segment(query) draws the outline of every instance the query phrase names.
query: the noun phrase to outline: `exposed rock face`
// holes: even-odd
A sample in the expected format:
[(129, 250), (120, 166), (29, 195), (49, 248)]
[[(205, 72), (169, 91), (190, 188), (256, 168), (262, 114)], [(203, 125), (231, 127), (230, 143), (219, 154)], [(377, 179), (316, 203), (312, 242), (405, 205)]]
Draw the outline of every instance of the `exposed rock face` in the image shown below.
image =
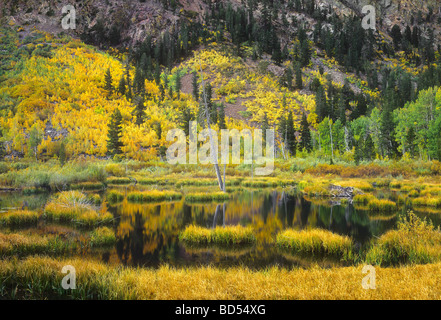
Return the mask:
[(352, 187), (343, 187), (335, 185), (330, 185), (330, 187), (329, 188), (332, 196), (338, 198), (348, 198), (352, 199), (354, 195), (354, 188)]
[[(165, 9), (160, 0), (146, 0), (142, 2), (138, 0), (89, 0), (83, 1), (61, 0), (2, 0), (0, 4), (0, 17), (13, 18), (17, 24), (36, 28), (56, 34), (63, 32), (78, 37), (89, 29), (101, 22), (104, 28), (109, 33), (113, 26), (120, 32), (122, 45), (128, 46), (145, 39), (147, 34), (152, 35), (154, 38), (166, 30), (173, 30), (179, 26), (181, 20), (188, 19), (201, 22), (208, 7), (206, 0), (176, 0), (177, 5), (175, 9), (169, 8)], [(323, 8), (331, 6), (338, 12), (346, 15), (352, 13), (362, 16), (362, 8), (366, 5), (373, 5), (376, 9), (377, 19), (381, 25), (378, 27), (387, 33), (395, 23), (403, 28), (411, 24), (412, 15), (415, 20), (419, 10), (423, 18), (422, 22), (428, 24), (427, 26), (437, 29), (438, 25), (435, 17), (430, 21), (424, 21), (431, 6), (433, 14), (440, 14), (441, 6), (437, 0), (345, 0), (316, 0), (317, 4)], [(76, 30), (63, 30), (60, 23), (63, 17), (62, 8), (67, 5), (73, 5), (76, 10)], [(226, 3), (231, 2), (235, 6), (243, 6), (242, 0), (220, 0)], [(313, 23), (309, 17), (298, 17), (300, 22), (304, 20)], [(439, 36), (439, 31), (434, 33)]]
[[(121, 43), (126, 46), (144, 40), (148, 33), (154, 37), (167, 30), (172, 30), (178, 26), (181, 19), (189, 19), (200, 20), (207, 7), (203, 0), (181, 0), (179, 5), (173, 10), (164, 8), (160, 1), (147, 1), (141, 2), (137, 0), (128, 1), (118, 0), (89, 0), (85, 1), (53, 0), (6, 0), (0, 2), (0, 18), (14, 19), (15, 24), (32, 27), (55, 34), (63, 32), (78, 37), (101, 22), (104, 30), (110, 31), (113, 27), (117, 29), (121, 36)], [(76, 30), (64, 30), (60, 22), (66, 14), (62, 14), (62, 8), (67, 5), (75, 6), (76, 22)]]

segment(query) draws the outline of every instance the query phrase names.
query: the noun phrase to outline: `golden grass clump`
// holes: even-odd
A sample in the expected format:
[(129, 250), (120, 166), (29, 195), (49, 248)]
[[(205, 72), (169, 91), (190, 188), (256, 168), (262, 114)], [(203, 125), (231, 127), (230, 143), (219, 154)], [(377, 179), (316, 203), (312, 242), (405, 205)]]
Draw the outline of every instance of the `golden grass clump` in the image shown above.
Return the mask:
[(441, 196), (441, 188), (437, 187), (433, 187), (431, 188), (427, 188), (421, 191), (421, 196)]
[(0, 256), (10, 256), (14, 255), (23, 256), (33, 254), (60, 254), (66, 252), (70, 247), (74, 247), (74, 245), (63, 242), (57, 237), (50, 237), (35, 235), (27, 235), (15, 233), (13, 234), (6, 234), (0, 233)]
[(92, 231), (90, 238), (90, 242), (89, 242), (91, 247), (95, 247), (110, 246), (114, 245), (116, 241), (115, 232), (111, 229), (107, 227), (99, 227)]
[(435, 262), (440, 260), (441, 256), (441, 231), (435, 229), (431, 223), (417, 217), (411, 210), (406, 217), (400, 217), (397, 230), (392, 230), (383, 235), (372, 247), (366, 254), (366, 263), (381, 265), (414, 264), (422, 264)]
[(251, 227), (235, 226), (217, 227), (213, 229), (204, 228), (192, 225), (186, 228), (179, 236), (180, 241), (195, 245), (207, 245), (211, 244), (222, 245), (232, 245), (251, 244), (255, 242), (256, 240)]
[(242, 181), (241, 185), (245, 187), (254, 188), (261, 188), (276, 187), (283, 181), (279, 181), (275, 179), (270, 179), (266, 178), (268, 179), (252, 179)]
[(112, 222), (113, 216), (107, 212), (101, 213), (97, 211), (88, 197), (83, 193), (76, 191), (66, 191), (57, 194), (46, 206), (44, 212), (45, 218), (50, 221), (53, 220), (64, 222), (75, 222), (81, 225), (89, 227), (99, 224), (104, 224)]
[(10, 227), (16, 227), (32, 225), (37, 224), (39, 217), (39, 213), (35, 211), (23, 210), (17, 210), (15, 211), (10, 211), (6, 213), (0, 214), (0, 225)]
[(349, 237), (336, 234), (329, 231), (319, 229), (305, 230), (299, 231), (288, 229), (278, 234), (276, 238), (276, 245), (282, 249), (302, 254), (323, 255), (329, 255), (344, 258), (349, 258), (351, 255), (353, 242)]
[(393, 189), (401, 189), (402, 185), (403, 184), (399, 181), (394, 181), (390, 182), (390, 183), (389, 187)]
[(317, 183), (318, 184), (304, 186), (302, 191), (305, 194), (312, 197), (325, 197), (330, 196), (329, 187), (323, 184)]
[(124, 177), (109, 177), (106, 179), (106, 183), (108, 184), (117, 185), (124, 185), (129, 184), (133, 182), (130, 178)]
[(370, 191), (374, 190), (374, 188), (372, 184), (367, 181), (359, 180), (348, 180), (346, 181), (341, 181), (339, 184), (340, 186), (345, 187), (352, 187), (356, 189), (359, 189), (363, 191)]
[(412, 200), (412, 204), (417, 207), (434, 207), (438, 208), (441, 207), (441, 196), (440, 198), (430, 197), (417, 197)]
[(121, 191), (115, 190), (110, 190), (107, 194), (107, 200), (110, 202), (115, 203), (123, 200), (124, 199), (124, 195)]
[(369, 202), (375, 199), (376, 199), (374, 195), (370, 194), (358, 194), (354, 196), (353, 201), (354, 203), (359, 204), (367, 205)]
[(128, 201), (135, 202), (155, 202), (164, 201), (169, 200), (167, 201), (179, 200), (182, 198), (182, 194), (178, 192), (165, 190), (163, 191), (155, 190), (151, 190), (149, 191), (135, 191), (128, 193), (127, 198)]
[(385, 199), (373, 199), (369, 201), (368, 206), (368, 207), (370, 211), (381, 212), (392, 212), (396, 210), (397, 206), (395, 202)]
[(231, 197), (228, 193), (220, 192), (215, 192), (209, 193), (200, 192), (196, 193), (190, 193), (185, 195), (185, 201), (190, 202), (196, 202), (215, 201), (223, 201), (227, 200)]

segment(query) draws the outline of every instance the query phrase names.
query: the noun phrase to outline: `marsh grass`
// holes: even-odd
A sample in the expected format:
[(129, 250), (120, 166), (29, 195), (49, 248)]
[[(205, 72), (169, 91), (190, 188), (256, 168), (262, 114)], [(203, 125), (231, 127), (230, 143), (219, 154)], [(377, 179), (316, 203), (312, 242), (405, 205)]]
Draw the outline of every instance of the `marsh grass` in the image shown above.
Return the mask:
[(355, 196), (354, 195), (353, 202), (357, 204), (368, 205), (369, 202), (375, 199), (376, 199), (374, 195), (370, 194), (359, 194)]
[(96, 194), (92, 193), (87, 195), (87, 198), (93, 205), (98, 206), (100, 205), (102, 201), (101, 202), (101, 198), (99, 194)]
[(168, 185), (175, 185), (177, 180), (173, 178), (141, 178), (137, 180), (140, 185), (159, 185), (163, 186)]
[(189, 193), (185, 195), (185, 201), (190, 202), (200, 202), (219, 201), (225, 201), (229, 199), (230, 198), (230, 194), (222, 192), (214, 192), (210, 193), (199, 192), (195, 193)]
[(344, 181), (341, 181), (337, 183), (339, 186), (346, 187), (351, 187), (364, 191), (373, 191), (374, 189), (373, 185), (370, 182), (362, 180), (348, 180)]
[[(362, 266), (324, 269), (320, 267), (287, 269), (275, 267), (254, 271), (244, 267), (221, 269), (209, 266), (208, 267), (172, 268), (164, 265), (157, 269), (118, 267), (109, 266), (101, 262), (79, 258), (57, 259), (36, 256), (23, 259), (8, 259), (0, 260), (0, 295), (7, 299), (125, 299), (152, 300), (212, 299), (219, 300), (232, 299), (236, 300), (303, 299), (410, 299), (441, 299), (441, 288), (436, 281), (441, 275), (441, 264), (392, 268), (377, 267), (377, 290), (366, 290), (361, 286)], [(77, 273), (77, 290), (64, 290), (60, 285), (65, 274), (60, 272), (65, 265), (74, 265)]]
[(151, 202), (170, 201), (179, 200), (182, 198), (182, 194), (178, 192), (166, 190), (162, 191), (156, 190), (152, 190), (148, 191), (134, 191), (127, 194), (127, 200), (131, 202)]
[(109, 177), (106, 179), (106, 183), (108, 184), (117, 185), (122, 185), (131, 184), (132, 182), (133, 181), (129, 178), (125, 177)]
[(122, 201), (124, 198), (124, 194), (121, 192), (117, 190), (110, 190), (107, 194), (107, 199), (109, 202), (114, 203)]
[(37, 211), (21, 210), (17, 210), (15, 211), (10, 211), (6, 213), (0, 214), (0, 225), (10, 227), (20, 227), (24, 226), (37, 225), (40, 215)]
[(113, 220), (113, 215), (107, 212), (98, 212), (95, 207), (85, 194), (78, 191), (67, 191), (56, 194), (49, 202), (44, 209), (44, 218), (49, 221), (72, 222), (85, 227), (90, 227), (102, 224), (110, 224)]
[(366, 263), (381, 265), (416, 264), (432, 263), (441, 259), (441, 233), (439, 229), (435, 229), (432, 223), (420, 218), (410, 211), (406, 216), (400, 216), (397, 230), (391, 230), (379, 238), (377, 242), (373, 244), (371, 248), (366, 255)]
[(373, 199), (369, 201), (368, 206), (369, 210), (375, 212), (392, 212), (396, 210), (397, 210), (397, 206), (395, 202), (385, 199)]
[(311, 197), (330, 197), (329, 184), (318, 183), (314, 183), (316, 184), (302, 186), (303, 188), (302, 190), (303, 194), (307, 195)]
[(282, 181), (272, 178), (269, 178), (265, 179), (246, 179), (242, 181), (241, 185), (245, 187), (252, 188), (263, 188), (276, 187), (280, 184), (282, 184)]
[(347, 259), (352, 256), (352, 248), (353, 244), (351, 239), (348, 237), (335, 234), (329, 231), (318, 229), (306, 230), (298, 231), (290, 229), (278, 234), (276, 238), (276, 244), (281, 249), (296, 253), (310, 255), (327, 255)]
[(437, 208), (441, 207), (441, 197), (432, 197), (429, 196), (425, 197), (419, 197), (412, 199), (412, 205), (416, 207), (433, 207)]
[(116, 239), (115, 234), (113, 230), (107, 227), (99, 227), (92, 231), (91, 234), (90, 238), (90, 242), (89, 242), (91, 247), (100, 247), (111, 246), (115, 244), (116, 243)]
[(53, 255), (60, 255), (76, 249), (76, 244), (63, 241), (58, 237), (44, 237), (37, 235), (11, 234), (4, 234), (0, 233), (0, 256), (22, 256), (38, 254)]
[(256, 241), (256, 237), (254, 236), (252, 228), (240, 226), (241, 225), (235, 226), (217, 227), (213, 229), (204, 228), (192, 225), (187, 227), (179, 236), (180, 241), (190, 244), (199, 246), (204, 245), (242, 245), (251, 244)]

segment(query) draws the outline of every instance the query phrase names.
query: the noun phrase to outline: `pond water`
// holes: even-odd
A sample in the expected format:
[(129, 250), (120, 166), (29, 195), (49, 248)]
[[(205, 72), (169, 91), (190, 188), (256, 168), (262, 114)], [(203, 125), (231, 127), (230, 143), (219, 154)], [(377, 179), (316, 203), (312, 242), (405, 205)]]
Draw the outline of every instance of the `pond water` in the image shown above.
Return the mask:
[[(220, 203), (187, 203), (183, 200), (179, 201), (145, 204), (131, 203), (126, 200), (112, 205), (108, 203), (103, 204), (115, 217), (114, 231), (118, 240), (114, 248), (99, 251), (92, 253), (107, 263), (152, 267), (157, 267), (164, 264), (172, 266), (191, 266), (210, 265), (218, 267), (225, 267), (241, 265), (251, 268), (261, 268), (277, 265), (287, 267), (308, 266), (312, 263), (327, 267), (342, 264), (337, 261), (297, 257), (278, 250), (273, 243), (277, 233), (288, 228), (300, 229), (317, 228), (325, 229), (338, 234), (350, 236), (354, 241), (356, 250), (362, 249), (373, 237), (378, 237), (396, 226), (397, 212), (389, 214), (375, 214), (349, 203), (343, 204), (329, 200), (310, 199), (290, 189), (260, 190), (243, 189), (232, 193), (230, 200)], [(258, 243), (252, 246), (231, 249), (225, 248), (199, 248), (191, 247), (179, 241), (179, 235), (187, 226), (192, 224), (208, 228), (226, 225), (253, 225)], [(1, 209), (21, 207), (25, 200), (31, 210), (42, 210), (50, 194), (24, 195), (17, 193), (1, 193), (0, 198)], [(438, 212), (425, 212), (415, 211), (419, 216), (427, 216), (436, 226), (440, 225)], [(381, 198), (396, 199), (397, 194), (386, 190), (376, 192), (376, 196)], [(119, 187), (119, 191), (128, 192), (134, 187)], [(105, 199), (106, 192), (101, 192), (101, 198)], [(400, 213), (409, 209), (402, 207)], [(199, 191), (208, 189), (203, 187)], [(191, 191), (198, 190), (192, 187)]]

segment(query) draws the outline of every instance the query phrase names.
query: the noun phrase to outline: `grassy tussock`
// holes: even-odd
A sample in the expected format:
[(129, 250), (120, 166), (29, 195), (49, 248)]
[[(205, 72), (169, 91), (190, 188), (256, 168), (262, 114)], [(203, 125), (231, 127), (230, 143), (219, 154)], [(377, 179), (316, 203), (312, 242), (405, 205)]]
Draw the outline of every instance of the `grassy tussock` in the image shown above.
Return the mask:
[(50, 221), (73, 222), (77, 223), (83, 226), (90, 227), (100, 224), (107, 224), (112, 222), (113, 216), (107, 212), (102, 213), (95, 210), (95, 209), (88, 197), (82, 193), (77, 191), (68, 191), (66, 192), (62, 192), (56, 195), (45, 207), (44, 214), (45, 218)]
[(413, 206), (420, 207), (434, 207), (438, 208), (441, 207), (441, 198), (427, 197), (418, 197), (412, 200), (412, 202)]
[(132, 183), (132, 182), (129, 178), (125, 177), (108, 177), (106, 181), (107, 184), (119, 185), (123, 185)]
[(359, 180), (347, 180), (349, 181), (344, 181), (338, 182), (338, 185), (344, 187), (352, 187), (356, 189), (359, 189), (363, 191), (370, 191), (374, 190), (374, 188), (372, 184), (367, 181)]
[(241, 182), (242, 186), (252, 188), (261, 188), (276, 187), (283, 181), (281, 181), (274, 179), (252, 179), (248, 180), (245, 180)]
[[(306, 299), (409, 299), (441, 299), (441, 288), (438, 284), (441, 273), (441, 264), (392, 268), (376, 267), (376, 290), (364, 290), (361, 285), (363, 266), (325, 269), (319, 268), (286, 270), (275, 267), (259, 271), (238, 267), (225, 270), (212, 267), (174, 269), (163, 265), (158, 270), (151, 269), (110, 267), (100, 262), (91, 261), (80, 258), (57, 260), (50, 258), (37, 256), (21, 260), (16, 259), (0, 260), (0, 296), (7, 298), (34, 299), (57, 299), (61, 298), (76, 299), (156, 299), (160, 300), (197, 299), (235, 300)], [(61, 271), (64, 265), (73, 265), (77, 273), (76, 290), (63, 290), (60, 285), (64, 275)]]
[(180, 235), (179, 239), (187, 243), (195, 245), (203, 245), (216, 244), (220, 245), (224, 244), (229, 245), (234, 245), (249, 244), (254, 243), (256, 239), (251, 228), (250, 227), (236, 226), (217, 227), (214, 229), (210, 229), (204, 228), (197, 226), (191, 226), (187, 227)]
[(304, 186), (302, 190), (304, 194), (305, 194), (312, 197), (325, 197), (330, 196), (329, 185), (328, 185), (317, 183), (318, 184), (308, 185)]
[(302, 254), (323, 255), (327, 255), (344, 258), (349, 258), (352, 250), (352, 241), (349, 237), (338, 235), (328, 231), (319, 229), (297, 231), (290, 229), (282, 232), (277, 235), (276, 240), (276, 245), (282, 249)]
[(48, 255), (57, 254), (62, 254), (67, 252), (75, 246), (64, 242), (57, 237), (44, 237), (36, 235), (8, 234), (4, 234), (0, 233), (0, 256), (9, 256), (14, 255), (23, 256), (33, 254), (44, 254)]
[(383, 235), (373, 247), (366, 253), (366, 262), (372, 264), (380, 265), (415, 264), (424, 264), (441, 260), (441, 233), (438, 229), (434, 229), (433, 225), (425, 220), (421, 220), (414, 214), (410, 212), (407, 217), (401, 217), (398, 226), (398, 230), (392, 230)]
[(185, 196), (185, 201), (190, 202), (195, 202), (214, 201), (224, 201), (229, 199), (231, 196), (227, 193), (222, 192), (204, 193), (201, 192), (197, 193), (190, 193), (186, 195)]
[(359, 194), (355, 196), (354, 195), (353, 201), (354, 203), (359, 204), (368, 205), (369, 202), (376, 199), (374, 195), (370, 194)]
[(135, 202), (151, 202), (164, 201), (169, 200), (167, 201), (179, 200), (182, 198), (182, 194), (174, 191), (167, 191), (151, 190), (149, 191), (136, 191), (128, 193), (127, 197), (128, 201)]
[(370, 201), (369, 200), (368, 207), (370, 211), (381, 212), (392, 212), (396, 210), (397, 206), (395, 202), (385, 199), (374, 199)]
[(101, 202), (101, 198), (99, 194), (89, 194), (88, 193), (87, 198), (93, 205), (98, 206), (100, 205), (102, 201)]
[(213, 179), (181, 179), (176, 182), (175, 186), (179, 188), (185, 186), (214, 186), (218, 184), (218, 181)]
[(93, 247), (98, 247), (111, 246), (115, 244), (116, 240), (115, 234), (113, 230), (107, 227), (99, 227), (92, 231), (90, 239), (90, 246)]
[(389, 186), (390, 188), (395, 189), (401, 189), (402, 185), (403, 184), (399, 181), (392, 181)]
[(0, 225), (10, 227), (17, 227), (33, 225), (37, 224), (40, 215), (36, 211), (22, 210), (15, 211), (10, 211), (6, 213), (0, 214)]
[(110, 190), (107, 194), (107, 200), (110, 202), (114, 203), (122, 201), (124, 198), (124, 194), (121, 192), (117, 190)]
[(137, 180), (140, 185), (159, 185), (163, 186), (168, 185), (173, 185), (177, 182), (176, 181), (175, 179), (161, 178), (141, 178)]

